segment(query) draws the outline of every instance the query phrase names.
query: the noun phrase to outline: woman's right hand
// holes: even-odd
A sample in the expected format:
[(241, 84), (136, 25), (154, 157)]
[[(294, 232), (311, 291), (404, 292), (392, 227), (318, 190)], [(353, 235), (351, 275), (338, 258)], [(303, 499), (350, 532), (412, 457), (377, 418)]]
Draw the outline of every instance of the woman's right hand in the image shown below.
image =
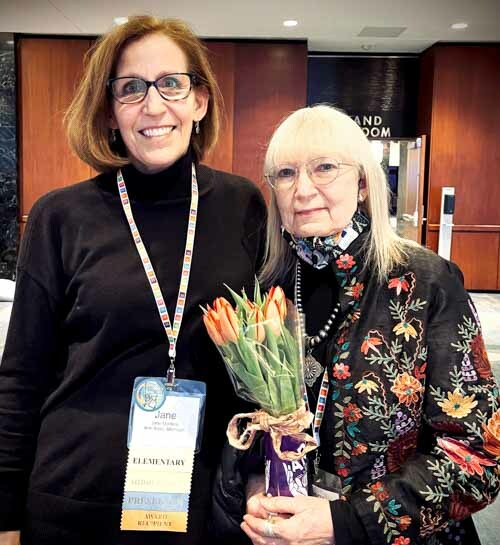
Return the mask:
[(18, 531), (3, 531), (5, 532), (0, 532), (0, 545), (20, 545), (20, 532)]

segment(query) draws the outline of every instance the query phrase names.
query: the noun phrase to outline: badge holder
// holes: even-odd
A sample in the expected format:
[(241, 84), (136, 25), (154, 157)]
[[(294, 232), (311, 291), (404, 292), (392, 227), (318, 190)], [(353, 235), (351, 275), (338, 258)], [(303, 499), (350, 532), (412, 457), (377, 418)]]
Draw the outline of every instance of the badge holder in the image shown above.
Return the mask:
[(181, 379), (175, 379), (167, 374), (167, 377), (137, 377), (134, 384), (130, 412), (128, 434), (128, 457), (121, 523), (121, 530), (141, 530), (187, 532), (190, 493), (195, 453), (200, 449), (206, 400), (206, 386), (203, 382)]
[(312, 496), (318, 497), (333, 501), (340, 499), (342, 492), (342, 485), (341, 480), (338, 476), (318, 468), (315, 473), (312, 485)]

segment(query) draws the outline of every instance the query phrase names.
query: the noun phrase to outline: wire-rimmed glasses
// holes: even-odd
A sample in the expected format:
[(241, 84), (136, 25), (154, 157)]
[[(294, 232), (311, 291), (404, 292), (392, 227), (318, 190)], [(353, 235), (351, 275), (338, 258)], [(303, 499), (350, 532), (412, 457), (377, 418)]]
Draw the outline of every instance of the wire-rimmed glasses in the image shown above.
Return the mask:
[[(348, 166), (352, 167), (357, 166), (352, 163), (342, 162), (334, 158), (328, 157), (320, 157), (303, 164), (310, 179), (317, 186), (323, 186), (332, 183), (337, 177), (341, 171), (343, 166)], [(265, 176), (269, 184), (275, 189), (288, 189), (292, 187), (298, 178), (302, 165), (292, 164), (285, 163), (277, 166), (270, 170)]]

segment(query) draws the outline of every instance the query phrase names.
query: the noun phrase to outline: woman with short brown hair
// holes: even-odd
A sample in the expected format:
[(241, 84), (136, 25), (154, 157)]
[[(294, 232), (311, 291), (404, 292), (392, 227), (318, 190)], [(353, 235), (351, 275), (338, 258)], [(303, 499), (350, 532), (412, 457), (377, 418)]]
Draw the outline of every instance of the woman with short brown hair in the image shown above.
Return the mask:
[(110, 132), (109, 121), (112, 103), (106, 98), (109, 93), (108, 81), (114, 74), (120, 53), (127, 44), (153, 33), (162, 34), (174, 42), (185, 54), (189, 71), (196, 75), (195, 87), (203, 87), (208, 94), (207, 112), (200, 122), (198, 133), (192, 134), (192, 147), (198, 161), (213, 150), (217, 141), (220, 124), (222, 105), (222, 97), (212, 69), (207, 57), (207, 50), (201, 41), (195, 38), (187, 24), (177, 19), (163, 19), (147, 16), (130, 17), (127, 24), (118, 26), (111, 32), (98, 39), (88, 55), (86, 70), (74, 98), (66, 115), (68, 137), (72, 147), (80, 158), (99, 172), (105, 172), (122, 166), (128, 162), (123, 155), (123, 148), (118, 141), (114, 141)]
[[(262, 251), (265, 208), (261, 194), (250, 181), (200, 165), (201, 158), (214, 147), (219, 126), (219, 92), (203, 46), (183, 22), (135, 16), (102, 37), (91, 52), (82, 81), (66, 117), (69, 139), (76, 153), (101, 174), (91, 179), (44, 195), (32, 208), (20, 252), (15, 300), (0, 373), (0, 544), (34, 545), (146, 544), (207, 544), (211, 540), (208, 528), (213, 475), (225, 437), (225, 423), (239, 407), (227, 374), (202, 325), (200, 306), (216, 298), (225, 282), (235, 289), (253, 289), (256, 266)], [(128, 464), (175, 465), (186, 459), (186, 469), (169, 480), (162, 470), (149, 479), (126, 477), (129, 407), (162, 420), (179, 413), (161, 411), (165, 398), (181, 382), (207, 391), (204, 428), (186, 403), (179, 409), (190, 440), (200, 436), (201, 448), (194, 458), (165, 457), (159, 454), (137, 454)], [(172, 434), (180, 428), (164, 425), (152, 445), (173, 448)], [(137, 437), (143, 449), (149, 426)], [(136, 385), (145, 376), (144, 390)], [(192, 400), (182, 393), (182, 403)]]

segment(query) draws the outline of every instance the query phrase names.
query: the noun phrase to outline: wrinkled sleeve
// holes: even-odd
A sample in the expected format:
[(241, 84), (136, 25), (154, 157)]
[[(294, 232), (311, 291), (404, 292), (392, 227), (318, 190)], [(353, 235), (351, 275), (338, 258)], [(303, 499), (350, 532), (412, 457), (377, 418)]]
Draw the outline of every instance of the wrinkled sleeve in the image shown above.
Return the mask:
[(419, 362), (414, 377), (407, 377), (407, 391), (399, 389), (399, 395), (408, 401), (413, 391), (417, 391), (415, 376), (423, 384), (421, 400), (421, 417), (416, 452), (396, 468), (389, 468), (388, 472), (354, 492), (350, 500), (373, 545), (407, 545), (429, 537), (457, 521), (464, 519), (493, 501), (499, 489), (500, 421), (498, 391), (486, 353), (476, 310), (462, 284), (461, 272), (452, 263), (446, 263), (435, 290), (435, 295), (429, 309), (427, 329), (427, 360)]
[[(55, 378), (54, 364), (58, 350), (57, 301), (43, 281), (44, 274), (50, 276), (57, 264), (49, 260), (57, 257), (45, 253), (49, 245), (44, 228), (39, 225), (39, 208), (35, 207), (29, 221), (19, 256), (16, 289), (3, 357), (0, 367), (0, 530), (19, 530), (24, 511), (27, 487), (33, 461), (39, 427), (40, 411)], [(46, 271), (37, 278), (28, 269), (35, 268), (42, 255), (39, 269)]]

